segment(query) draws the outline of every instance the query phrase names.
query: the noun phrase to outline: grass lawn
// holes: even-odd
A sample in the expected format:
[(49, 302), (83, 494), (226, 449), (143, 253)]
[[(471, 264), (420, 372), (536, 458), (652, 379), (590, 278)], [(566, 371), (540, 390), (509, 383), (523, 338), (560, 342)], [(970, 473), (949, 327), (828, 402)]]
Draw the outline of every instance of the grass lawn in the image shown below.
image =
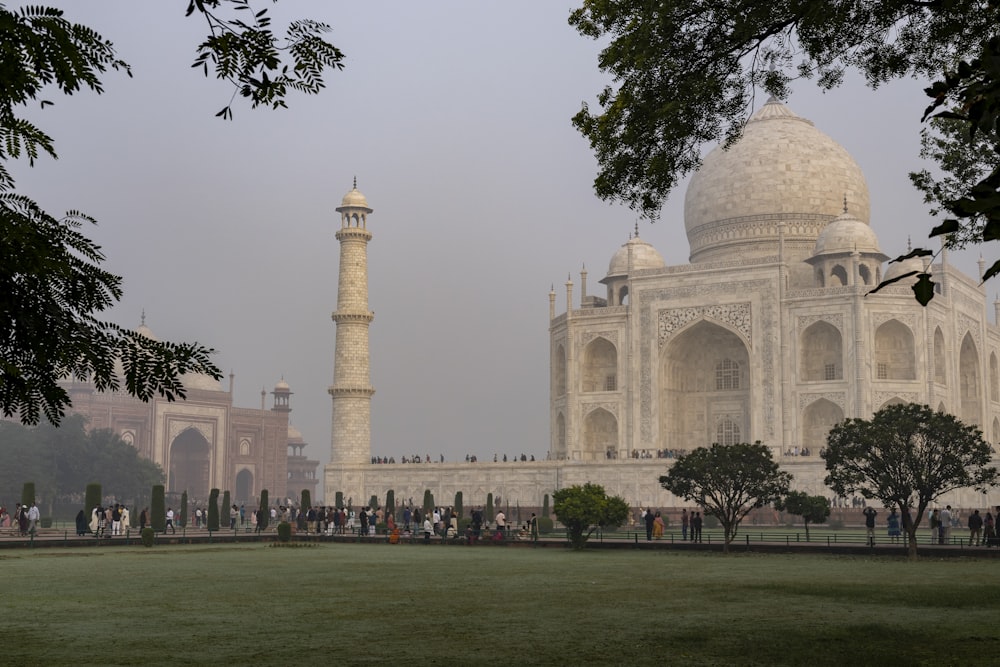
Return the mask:
[(155, 665), (472, 664), (885, 665), (936, 665), (1000, 664), (1000, 582), (994, 561), (952, 558), (911, 563), (891, 558), (653, 552), (440, 546), (325, 544), (307, 549), (245, 545), (45, 549), (0, 552), (4, 639), (0, 665)]

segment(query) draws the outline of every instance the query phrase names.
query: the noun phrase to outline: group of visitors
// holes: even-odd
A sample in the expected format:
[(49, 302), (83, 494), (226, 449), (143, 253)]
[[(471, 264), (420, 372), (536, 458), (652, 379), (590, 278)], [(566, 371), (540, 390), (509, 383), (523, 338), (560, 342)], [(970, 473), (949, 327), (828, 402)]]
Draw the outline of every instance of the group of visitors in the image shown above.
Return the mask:
[(682, 541), (702, 542), (703, 517), (700, 511), (694, 511), (689, 514), (687, 509), (683, 509), (681, 518), (682, 532)]
[[(947, 545), (953, 543), (952, 530), (961, 526), (960, 518), (950, 504), (942, 509), (934, 508), (927, 517), (930, 530), (930, 539), (932, 544)], [(969, 516), (966, 522), (969, 533), (968, 546), (1000, 546), (1000, 540), (997, 539), (995, 515), (988, 510), (984, 517), (977, 508)], [(894, 507), (886, 518), (887, 532), (892, 544), (900, 541), (910, 519), (908, 515), (900, 515)], [(862, 513), (865, 518), (866, 533), (870, 543), (874, 545), (877, 511), (872, 507), (866, 507)], [(997, 516), (1000, 516), (1000, 506), (997, 506)]]
[(26, 504), (16, 503), (15, 509), (12, 517), (7, 511), (5, 507), (0, 506), (0, 527), (5, 529), (10, 528), (16, 530), (19, 536), (24, 537), (36, 534), (40, 517), (40, 512), (36, 503), (32, 502), (30, 506)]

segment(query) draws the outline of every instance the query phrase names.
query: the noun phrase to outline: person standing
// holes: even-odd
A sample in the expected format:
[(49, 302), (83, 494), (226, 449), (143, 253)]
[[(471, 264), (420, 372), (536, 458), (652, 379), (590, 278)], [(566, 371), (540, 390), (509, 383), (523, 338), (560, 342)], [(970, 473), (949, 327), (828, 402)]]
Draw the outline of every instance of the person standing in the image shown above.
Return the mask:
[(863, 510), (863, 514), (865, 517), (865, 523), (868, 541), (870, 546), (874, 546), (875, 540), (875, 520), (878, 512), (872, 507), (868, 507)]
[(938, 543), (938, 539), (940, 531), (940, 524), (939, 511), (938, 509), (934, 509), (931, 514), (929, 520), (929, 524), (931, 532), (931, 543), (934, 544)]
[(144, 508), (140, 513), (139, 519), (140, 523), (140, 531), (146, 527), (149, 520), (148, 517), (148, 508)]
[(900, 518), (895, 509), (892, 509), (890, 514), (887, 518), (887, 530), (891, 543), (898, 543), (901, 534), (900, 527)]
[(167, 529), (170, 529), (172, 535), (176, 533), (173, 521), (174, 521), (174, 511), (169, 506), (166, 515), (166, 521), (164, 531), (165, 534)]
[(643, 520), (645, 525), (647, 541), (652, 541), (653, 529), (654, 528), (655, 516), (651, 509), (647, 508), (643, 515)]
[(686, 542), (688, 538), (689, 522), (690, 518), (686, 508), (682, 510), (681, 522), (682, 528), (682, 540)]
[(499, 510), (495, 515), (496, 527), (497, 531), (505, 536), (506, 528), (506, 517), (503, 511)]
[(117, 502), (112, 510), (112, 537), (121, 535), (121, 507)]
[(661, 540), (664, 533), (665, 524), (660, 512), (656, 512), (655, 517), (653, 523), (653, 537), (657, 540)]
[(702, 542), (702, 535), (703, 519), (700, 511), (695, 513), (691, 520), (691, 528), (692, 542)]
[(952, 520), (951, 506), (947, 505), (945, 509), (940, 512), (939, 543), (943, 545), (950, 543), (951, 524)]
[(36, 502), (33, 501), (27, 513), (28, 525), (28, 533), (32, 535), (36, 534), (40, 517), (40, 513), (37, 506)]
[(433, 526), (430, 517), (426, 516), (423, 523), (424, 541), (425, 544), (429, 544), (430, 542), (431, 535), (433, 531)]
[(970, 535), (969, 546), (977, 546), (982, 544), (982, 534), (983, 520), (977, 508), (969, 517), (968, 522), (968, 527), (970, 531)]
[(128, 532), (130, 525), (130, 513), (126, 505), (122, 505), (120, 515), (120, 527), (123, 532)]
[(531, 538), (533, 542), (537, 542), (539, 537), (538, 524), (536, 513), (532, 513), (529, 522), (529, 530)]

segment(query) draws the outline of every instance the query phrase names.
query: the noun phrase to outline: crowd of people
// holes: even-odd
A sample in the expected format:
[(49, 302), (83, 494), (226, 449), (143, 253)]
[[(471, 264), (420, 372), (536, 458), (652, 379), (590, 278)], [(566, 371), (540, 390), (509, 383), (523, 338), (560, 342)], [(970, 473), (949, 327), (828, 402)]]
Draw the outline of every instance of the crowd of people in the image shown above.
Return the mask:
[[(969, 532), (968, 546), (1000, 546), (996, 530), (996, 519), (1000, 514), (1000, 506), (996, 506), (997, 515), (987, 510), (984, 517), (977, 508), (970, 513), (964, 523)], [(955, 538), (953, 531), (962, 527), (963, 521), (958, 511), (952, 509), (951, 504), (942, 509), (938, 508), (933, 509), (928, 516), (928, 525), (930, 529), (930, 539), (932, 544), (947, 545), (953, 544)], [(896, 543), (902, 539), (911, 519), (908, 514), (901, 515), (893, 508), (886, 517), (886, 529), (891, 542)], [(867, 507), (862, 511), (869, 541), (874, 544), (878, 512), (874, 507)]]
[(15, 509), (13, 515), (9, 514), (4, 506), (0, 506), (0, 526), (4, 529), (9, 529), (16, 530), (19, 536), (24, 537), (35, 534), (37, 530), (40, 519), (40, 513), (36, 503), (32, 503), (30, 506), (26, 504), (16, 503)]

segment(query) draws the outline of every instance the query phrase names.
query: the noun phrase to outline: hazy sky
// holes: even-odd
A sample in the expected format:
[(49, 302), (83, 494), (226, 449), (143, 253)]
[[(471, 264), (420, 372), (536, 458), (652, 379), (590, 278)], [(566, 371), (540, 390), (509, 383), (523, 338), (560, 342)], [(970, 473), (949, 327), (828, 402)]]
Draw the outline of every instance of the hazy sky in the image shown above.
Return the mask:
[[(609, 81), (595, 65), (599, 44), (576, 34), (566, 20), (573, 3), (509, 0), (505, 2), (264, 2), (281, 30), (289, 18), (315, 18), (333, 26), (331, 40), (347, 54), (345, 71), (328, 75), (326, 90), (317, 97), (293, 96), (286, 111), (251, 110), (237, 100), (233, 122), (212, 117), (231, 96), (231, 88), (189, 67), (206, 29), (202, 20), (183, 17), (186, 2), (56, 2), (70, 17), (101, 32), (133, 67), (134, 79), (113, 72), (105, 77), (105, 95), (45, 96), (57, 104), (30, 115), (54, 137), (59, 160), (15, 165), (19, 188), (54, 213), (77, 208), (99, 219), (100, 226), (85, 231), (105, 248), (108, 268), (124, 277), (125, 297), (108, 318), (135, 328), (145, 308), (147, 325), (161, 338), (210, 344), (224, 373), (235, 372), (236, 405), (255, 408), (282, 376), (294, 390), (292, 420), (309, 444), (309, 456), (329, 460), (334, 341), (339, 217), (335, 211), (355, 176), (371, 207), (369, 257), (371, 324), (373, 455), (491, 456), (495, 453), (545, 455), (548, 445), (548, 291), (555, 283), (561, 314), (569, 272), (579, 298), (579, 269), (586, 262), (589, 293), (597, 293), (613, 252), (626, 241), (637, 217), (625, 207), (599, 201), (590, 188), (597, 166), (586, 141), (571, 127), (570, 117)], [(872, 223), (885, 253), (893, 257), (925, 239), (932, 222), (905, 174), (917, 167), (919, 118), (926, 103), (920, 82), (899, 82), (872, 93), (855, 80), (825, 95), (810, 81), (796, 85), (788, 106), (849, 149), (864, 171), (871, 191)], [(660, 222), (639, 228), (670, 264), (687, 263), (682, 186), (666, 205)], [(959, 260), (970, 273), (976, 265), (968, 255)]]

